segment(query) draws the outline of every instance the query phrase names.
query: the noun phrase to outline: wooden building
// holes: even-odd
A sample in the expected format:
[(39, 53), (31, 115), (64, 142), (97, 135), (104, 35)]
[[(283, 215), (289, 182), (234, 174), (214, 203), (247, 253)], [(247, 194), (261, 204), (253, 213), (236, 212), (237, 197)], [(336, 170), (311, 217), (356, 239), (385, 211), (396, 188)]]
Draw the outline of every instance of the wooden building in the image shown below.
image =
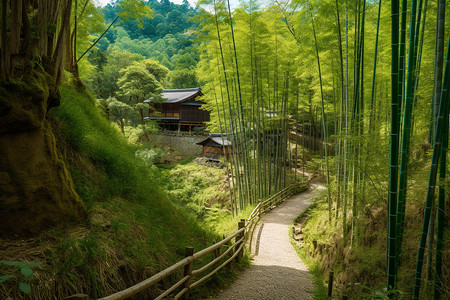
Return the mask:
[(205, 103), (197, 99), (203, 95), (200, 88), (190, 88), (188, 89), (168, 89), (164, 90), (161, 96), (163, 99), (162, 103), (155, 102), (150, 99), (145, 100), (144, 103), (148, 103), (150, 105), (149, 112), (149, 116), (143, 119), (157, 120), (160, 126), (170, 129), (189, 129), (189, 132), (193, 126), (205, 126), (210, 119), (210, 112), (201, 108)]
[(232, 151), (231, 142), (227, 138), (227, 137), (220, 134), (212, 134), (207, 138), (195, 144), (203, 145), (203, 156), (211, 160), (218, 161), (225, 153), (228, 159), (230, 158)]

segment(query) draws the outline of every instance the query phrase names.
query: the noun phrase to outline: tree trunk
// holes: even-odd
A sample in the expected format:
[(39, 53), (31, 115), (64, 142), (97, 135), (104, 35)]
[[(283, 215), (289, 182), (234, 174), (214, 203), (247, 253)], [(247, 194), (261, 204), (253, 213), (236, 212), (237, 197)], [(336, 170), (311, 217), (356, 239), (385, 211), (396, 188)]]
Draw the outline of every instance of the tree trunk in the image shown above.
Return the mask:
[[(1, 59), (1, 78), (11, 82), (7, 85), (0, 84), (5, 93), (0, 94), (1, 107), (6, 108), (0, 111), (0, 171), (0, 207), (0, 235), (25, 235), (36, 234), (45, 229), (71, 220), (78, 221), (85, 217), (84, 205), (75, 191), (69, 174), (57, 150), (55, 138), (47, 114), (49, 109), (60, 104), (59, 84), (62, 76), (62, 65), (66, 41), (64, 33), (70, 26), (71, 1), (47, 0), (30, 1), (2, 0)], [(30, 28), (34, 28), (39, 42), (30, 43)], [(40, 60), (40, 66), (33, 63)], [(27, 12), (32, 12), (33, 16), (29, 16)], [(29, 66), (24, 72), (23, 66)], [(24, 55), (17, 55), (19, 51)], [(20, 80), (20, 85), (15, 83)]]

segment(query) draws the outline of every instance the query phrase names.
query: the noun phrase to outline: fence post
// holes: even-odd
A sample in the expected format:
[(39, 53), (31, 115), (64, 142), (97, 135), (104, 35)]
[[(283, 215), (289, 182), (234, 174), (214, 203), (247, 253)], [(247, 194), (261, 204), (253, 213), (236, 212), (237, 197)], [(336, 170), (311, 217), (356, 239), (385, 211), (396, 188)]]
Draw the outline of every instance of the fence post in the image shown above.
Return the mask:
[(257, 214), (258, 212), (258, 217), (260, 217), (261, 213), (261, 201), (262, 203), (261, 199), (257, 200), (259, 201), (258, 205), (259, 203), (259, 208)]
[[(191, 284), (192, 268), (193, 262), (192, 260), (189, 264), (184, 267), (184, 276), (189, 276), (189, 277), (184, 284), (184, 288), (187, 288), (187, 290), (183, 295), (182, 299), (188, 299), (190, 286)], [(189, 257), (193, 255), (194, 253), (194, 248), (192, 247), (187, 246), (186, 248), (186, 252), (185, 257)]]
[(219, 246), (219, 248), (214, 250), (212, 253), (212, 260), (213, 260), (220, 256), (221, 254), (221, 249)]
[[(226, 266), (229, 271), (233, 270), (232, 269), (232, 267), (231, 260)], [(229, 240), (226, 245), (225, 243), (225, 245), (227, 249), (231, 247), (230, 242)], [(231, 257), (233, 254), (233, 250), (232, 250), (226, 255), (229, 257)], [(224, 234), (223, 237), (224, 240), (226, 238)]]
[[(238, 224), (238, 230), (244, 228), (245, 226), (245, 219), (241, 219), (240, 223), (239, 221)], [(239, 262), (243, 255), (243, 249), (240, 250), (236, 257), (236, 262)], [(244, 237), (245, 235), (245, 229), (243, 232), (236, 236), (235, 241), (237, 241)], [(236, 252), (239, 247), (240, 247), (241, 243), (244, 243), (244, 241), (243, 241), (238, 244), (236, 244), (235, 249)]]
[(333, 282), (334, 272), (332, 271), (329, 272), (328, 287), (328, 297), (330, 300), (332, 296)]

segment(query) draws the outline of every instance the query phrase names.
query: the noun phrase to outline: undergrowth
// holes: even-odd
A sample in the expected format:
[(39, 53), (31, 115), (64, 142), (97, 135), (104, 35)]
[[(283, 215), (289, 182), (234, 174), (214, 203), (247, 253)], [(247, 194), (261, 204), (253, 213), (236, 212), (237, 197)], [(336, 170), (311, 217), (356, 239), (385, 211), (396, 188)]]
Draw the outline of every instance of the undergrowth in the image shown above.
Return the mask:
[(229, 213), (229, 203), (230, 193), (227, 181), (227, 175), (224, 168), (207, 166), (195, 163), (192, 159), (182, 161), (178, 164), (161, 171), (165, 179), (165, 186), (172, 201), (186, 208), (199, 219), (204, 219), (207, 214), (211, 211), (218, 211), (223, 210)]
[[(3, 241), (10, 251), (1, 251), (2, 259), (10, 261), (32, 261), (42, 263), (35, 270), (34, 280), (31, 284), (31, 292), (28, 297), (17, 289), (17, 284), (11, 280), (0, 285), (0, 298), (6, 297), (37, 299), (63, 298), (78, 293), (84, 293), (95, 298), (121, 290), (147, 278), (185, 257), (185, 246), (192, 246), (197, 250), (204, 249), (218, 239), (217, 235), (200, 224), (197, 218), (186, 209), (170, 200), (163, 187), (161, 171), (140, 155), (144, 149), (142, 145), (132, 144), (123, 136), (117, 128), (106, 120), (95, 106), (95, 100), (84, 92), (80, 93), (68, 86), (61, 86), (62, 97), (61, 106), (51, 111), (59, 149), (67, 164), (74, 181), (77, 192), (86, 204), (88, 216), (85, 222), (76, 226), (63, 226), (43, 233), (39, 236), (19, 243), (15, 240)], [(158, 289), (169, 283), (163, 282), (159, 285), (141, 294), (141, 298), (152, 298), (158, 294)], [(168, 281), (174, 280), (182, 274), (173, 274)]]
[(167, 168), (162, 171), (163, 176), (170, 199), (176, 204), (184, 207), (192, 214), (206, 227), (221, 237), (230, 235), (237, 230), (238, 222), (242, 219), (247, 219), (255, 205), (250, 205), (240, 211), (237, 215), (233, 216), (230, 210), (230, 193), (225, 168), (219, 166), (213, 167), (196, 163), (193, 159), (185, 159), (178, 164)]
[[(327, 289), (324, 284), (324, 276), (320, 267), (317, 260), (307, 255), (302, 246), (294, 241), (294, 227), (293, 225), (289, 231), (289, 235), (291, 243), (297, 253), (302, 260), (308, 267), (308, 272), (312, 275), (313, 283), (315, 288), (313, 292), (314, 294), (314, 299), (318, 300), (327, 299)], [(297, 217), (294, 223), (296, 223), (308, 217), (310, 212), (318, 205), (317, 199), (312, 199), (313, 203)]]
[[(352, 243), (351, 236), (351, 217), (348, 221), (348, 239), (343, 241), (342, 225), (340, 221), (330, 226), (328, 222), (328, 204), (323, 196), (318, 200), (296, 219), (294, 227), (298, 234), (295, 235), (298, 241), (291, 240), (301, 257), (308, 265), (317, 283), (316, 299), (322, 299), (323, 292), (321, 287), (328, 278), (329, 271), (334, 271), (334, 288), (333, 295), (341, 296), (346, 295), (350, 299), (388, 299), (385, 288), (386, 280), (386, 249), (387, 211), (385, 207), (366, 207), (359, 215), (359, 228)], [(402, 251), (398, 277), (398, 288), (394, 291), (397, 295), (397, 299), (410, 299), (411, 295), (417, 253), (418, 235), (423, 211), (411, 209), (416, 205), (410, 202), (407, 209), (409, 223), (404, 232), (405, 236)], [(427, 299), (427, 295), (432, 295), (432, 291), (424, 289), (420, 299)], [(424, 288), (432, 286), (424, 274), (423, 279)], [(447, 278), (448, 270), (444, 265), (443, 278)], [(443, 295), (449, 296), (448, 291), (444, 290)], [(445, 251), (444, 258), (449, 254)]]

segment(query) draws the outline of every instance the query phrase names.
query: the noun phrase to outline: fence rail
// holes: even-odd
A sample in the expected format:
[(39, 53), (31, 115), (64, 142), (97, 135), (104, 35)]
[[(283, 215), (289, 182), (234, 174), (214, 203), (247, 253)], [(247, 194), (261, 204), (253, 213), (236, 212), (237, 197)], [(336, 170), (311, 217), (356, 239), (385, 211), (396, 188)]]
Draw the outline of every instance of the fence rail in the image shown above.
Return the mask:
[[(182, 289), (174, 296), (174, 299), (188, 299), (189, 290), (197, 286), (214, 275), (214, 274), (234, 260), (239, 261), (243, 254), (243, 249), (250, 236), (249, 245), (253, 236), (253, 231), (261, 215), (270, 210), (298, 191), (299, 185), (291, 185), (286, 188), (278, 192), (266, 200), (259, 203), (253, 210), (247, 219), (242, 219), (238, 224), (238, 230), (229, 236), (217, 243), (196, 253), (192, 247), (186, 247), (186, 257), (173, 265), (163, 270), (149, 278), (137, 284), (126, 289), (105, 297), (98, 300), (115, 300), (126, 299), (149, 288), (174, 273), (183, 269), (183, 277), (159, 295), (156, 299), (162, 299), (180, 288)], [(212, 253), (214, 254), (212, 260), (203, 266), (193, 270), (193, 263), (200, 258)], [(194, 282), (191, 282), (194, 276), (199, 275), (223, 260), (226, 259), (216, 268)], [(234, 242), (230, 245), (229, 244), (234, 238)], [(227, 249), (222, 252), (223, 246)]]

